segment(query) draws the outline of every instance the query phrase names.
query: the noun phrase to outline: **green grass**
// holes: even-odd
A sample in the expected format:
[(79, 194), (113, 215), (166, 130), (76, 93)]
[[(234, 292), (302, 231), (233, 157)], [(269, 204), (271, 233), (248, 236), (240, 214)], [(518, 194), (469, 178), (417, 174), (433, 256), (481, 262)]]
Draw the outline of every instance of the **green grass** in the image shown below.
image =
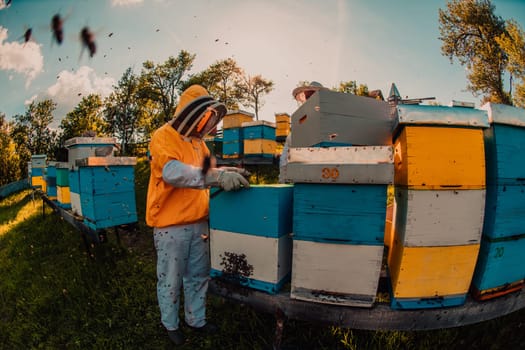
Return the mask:
[[(114, 233), (110, 231), (109, 242), (91, 247), (92, 257), (87, 253), (79, 232), (49, 209), (42, 216), (42, 201), (31, 199), (31, 192), (25, 191), (0, 201), (0, 257), (0, 349), (173, 349), (161, 324), (156, 298), (155, 253), (151, 231), (144, 223), (144, 204), (149, 170), (146, 162), (139, 162), (136, 168), (137, 202), (140, 221), (136, 231), (121, 234), (121, 245), (117, 244)], [(422, 332), (388, 332), (353, 330), (309, 322), (289, 320), (285, 323), (282, 349), (523, 349), (525, 345), (525, 309), (505, 317), (476, 325), (445, 330)], [(275, 320), (273, 315), (256, 312), (247, 306), (234, 303), (213, 295), (209, 295), (208, 317), (219, 325), (220, 333), (210, 337), (202, 337), (188, 331), (188, 342), (179, 349), (271, 349), (274, 333)], [(273, 169), (257, 175), (269, 181), (273, 178)]]

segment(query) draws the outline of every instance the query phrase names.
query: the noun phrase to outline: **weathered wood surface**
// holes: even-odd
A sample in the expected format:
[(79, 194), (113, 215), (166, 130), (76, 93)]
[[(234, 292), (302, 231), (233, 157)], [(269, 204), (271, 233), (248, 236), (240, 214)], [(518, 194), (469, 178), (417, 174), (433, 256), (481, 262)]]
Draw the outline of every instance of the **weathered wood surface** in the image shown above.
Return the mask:
[(14, 182), (1, 186), (0, 187), (0, 198), (4, 198), (16, 192), (26, 189), (30, 187), (28, 179), (25, 179)]
[(290, 299), (289, 292), (285, 291), (275, 295), (271, 295), (246, 288), (236, 286), (229, 288), (213, 279), (210, 284), (210, 291), (229, 300), (249, 305), (259, 311), (271, 313), (282, 312), (287, 318), (292, 319), (317, 322), (355, 329), (376, 330), (427, 330), (457, 327), (477, 323), (506, 315), (525, 307), (525, 291), (523, 290), (501, 297), (481, 302), (476, 301), (468, 297), (466, 303), (462, 306), (439, 309), (411, 310), (392, 310), (388, 304), (377, 304), (371, 308), (362, 308), (322, 304)]

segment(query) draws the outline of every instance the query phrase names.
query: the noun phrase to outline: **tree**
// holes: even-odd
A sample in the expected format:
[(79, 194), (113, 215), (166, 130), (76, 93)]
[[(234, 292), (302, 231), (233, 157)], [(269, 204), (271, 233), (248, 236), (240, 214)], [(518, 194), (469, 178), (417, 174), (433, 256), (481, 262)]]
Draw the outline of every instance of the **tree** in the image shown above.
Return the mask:
[(255, 116), (258, 121), (258, 112), (260, 108), (265, 104), (261, 97), (264, 94), (270, 93), (273, 89), (273, 81), (264, 79), (261, 75), (257, 75), (253, 77), (248, 75), (244, 75), (241, 80), (237, 85), (238, 92), (238, 96), (241, 96), (241, 103), (246, 106), (254, 108)]
[(49, 126), (53, 120), (53, 112), (56, 108), (56, 103), (49, 99), (39, 102), (31, 102), (25, 114), (14, 116), (15, 124), (12, 135), (19, 148), (26, 148), (30, 154), (50, 154), (56, 137), (56, 131), (51, 130)]
[(349, 93), (360, 96), (369, 96), (369, 92), (368, 87), (366, 84), (359, 84), (358, 86), (356, 81), (348, 81), (344, 82), (340, 81), (339, 87), (335, 88), (332, 89), (339, 92), (348, 93)]
[[(516, 106), (525, 107), (525, 34), (517, 22), (513, 20), (506, 21), (506, 31), (500, 37), (496, 38), (496, 41), (507, 54), (508, 58), (508, 64), (507, 69), (510, 74), (510, 94), (513, 98), (513, 101)], [(514, 96), (512, 93), (513, 86), (515, 90)]]
[(476, 96), (482, 95), (482, 102), (490, 102), (511, 104), (510, 95), (503, 90), (503, 76), (508, 63), (508, 56), (496, 39), (502, 36), (506, 31), (504, 19), (494, 14), (495, 9), (490, 0), (453, 0), (448, 2), (446, 10), (439, 9), (439, 28), (441, 36), (438, 38), (443, 41), (441, 49), (443, 55), (448, 57), (452, 63), (454, 58), (458, 59), (459, 63), (467, 67), (467, 77), (469, 81), (467, 88)]
[(114, 92), (106, 99), (105, 104), (104, 117), (107, 124), (107, 130), (110, 134), (115, 136), (120, 140), (121, 146), (121, 152), (124, 156), (129, 154), (129, 146), (134, 139), (143, 113), (143, 109), (139, 93), (140, 82), (138, 77), (134, 75), (131, 68), (128, 68), (119, 81), (117, 86), (114, 86)]
[(141, 90), (141, 98), (145, 99), (149, 99), (159, 104), (162, 112), (160, 124), (170, 120), (173, 116), (178, 99), (179, 93), (182, 89), (183, 79), (188, 73), (192, 66), (195, 58), (195, 55), (183, 50), (182, 49), (177, 57), (170, 56), (164, 63), (155, 65), (152, 61), (147, 61), (143, 63), (143, 69), (140, 77), (143, 87)]
[(102, 109), (103, 105), (100, 95), (96, 94), (90, 94), (82, 99), (73, 111), (69, 112), (61, 122), (60, 127), (62, 130), (61, 139), (62, 143), (70, 138), (77, 137), (88, 131), (92, 131), (98, 136), (102, 136), (107, 127), (102, 114)]
[(241, 83), (243, 75), (243, 71), (231, 57), (226, 59), (217, 61), (204, 71), (198, 75), (204, 85), (212, 96), (225, 104), (227, 108), (231, 110), (238, 109), (240, 99), (238, 85)]
[(20, 158), (16, 150), (16, 145), (10, 135), (10, 131), (13, 126), (12, 123), (8, 123), (4, 113), (0, 113), (0, 149), (3, 149), (0, 153), (0, 164), (3, 164), (0, 168), (0, 186), (4, 185), (22, 178), (22, 174), (20, 164)]

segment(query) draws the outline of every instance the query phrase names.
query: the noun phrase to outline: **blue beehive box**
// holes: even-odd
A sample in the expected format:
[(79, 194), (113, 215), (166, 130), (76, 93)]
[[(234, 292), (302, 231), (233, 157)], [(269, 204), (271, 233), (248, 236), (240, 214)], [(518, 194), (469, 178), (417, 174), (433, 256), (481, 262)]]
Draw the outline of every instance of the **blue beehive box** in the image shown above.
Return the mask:
[(347, 244), (383, 245), (386, 213), (387, 184), (371, 185), (359, 185), (345, 184), (335, 185), (313, 184), (294, 184), (294, 240), (301, 240), (330, 243)]
[(524, 283), (525, 277), (525, 268), (523, 265), (523, 256), (525, 252), (525, 234), (522, 235), (492, 240), (484, 236), (482, 240), (476, 268), (472, 282), (472, 291), (475, 298), (482, 300), (488, 299), (517, 290), (521, 289)]
[(223, 142), (225, 143), (242, 141), (244, 139), (243, 134), (243, 129), (239, 127), (240, 128), (235, 128), (223, 129)]
[(56, 199), (57, 195), (56, 167), (55, 166), (56, 162), (49, 162), (46, 171), (45, 179), (46, 183), (46, 193), (49, 199), (54, 200)]
[(277, 293), (286, 282), (290, 281), (292, 250), (292, 221), (293, 185), (253, 185), (248, 189), (232, 192), (220, 192), (213, 196), (210, 202), (211, 260), (211, 276), (224, 278), (248, 287), (270, 293)]
[[(132, 157), (90, 157), (75, 161), (79, 171), (78, 172), (81, 208), (85, 224), (92, 229), (100, 229), (137, 222), (137, 218), (134, 180), (134, 169), (133, 167), (136, 163), (136, 158)], [(71, 192), (73, 189), (70, 176), (70, 180)]]
[(242, 123), (243, 135), (244, 139), (248, 139), (252, 140), (259, 139), (264, 139), (275, 140), (275, 130), (276, 132), (275, 124), (267, 121), (254, 121), (250, 122), (246, 122)]
[(223, 146), (223, 148), (222, 153), (224, 158), (237, 158), (241, 155), (243, 154), (243, 142), (241, 141), (232, 141), (228, 142), (224, 142), (222, 146)]

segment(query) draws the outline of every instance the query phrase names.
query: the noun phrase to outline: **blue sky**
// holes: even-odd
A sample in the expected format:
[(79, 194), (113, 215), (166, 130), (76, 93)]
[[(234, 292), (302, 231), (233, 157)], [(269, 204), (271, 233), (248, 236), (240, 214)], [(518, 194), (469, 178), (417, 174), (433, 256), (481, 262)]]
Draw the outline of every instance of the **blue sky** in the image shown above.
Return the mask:
[[(195, 0), (188, 1), (170, 0), (12, 0), (9, 8), (0, 0), (0, 111), (10, 117), (15, 114), (23, 114), (29, 101), (51, 98), (59, 104), (54, 116), (57, 122), (79, 102), (82, 97), (90, 93), (108, 94), (127, 68), (131, 67), (139, 74), (143, 61), (148, 60), (160, 63), (184, 49), (197, 55), (192, 72), (198, 72), (219, 60), (231, 57), (250, 75), (261, 74), (275, 83), (275, 90), (263, 98), (265, 103), (259, 114), (260, 119), (274, 121), (275, 113), (285, 112), (292, 114), (297, 106), (290, 93), (300, 80), (316, 80), (328, 87), (336, 86), (341, 81), (353, 80), (368, 85), (369, 89), (381, 89), (387, 96), (391, 83), (395, 82), (401, 94), (412, 98), (434, 96), (441, 104), (447, 104), (453, 99), (478, 103), (480, 99), (465, 91), (467, 83), (464, 70), (456, 61), (453, 65), (440, 52), (438, 9), (446, 7), (446, 1), (386, 0)], [(512, 18), (525, 28), (525, 0), (494, 0), (496, 14), (506, 19)], [(79, 32), (86, 24), (96, 33), (97, 53), (91, 59), (85, 49), (82, 56)], [(50, 28), (51, 17), (57, 13), (65, 17), (63, 45), (53, 44)], [(33, 40), (24, 44), (22, 37), (28, 27), (33, 28)]]

